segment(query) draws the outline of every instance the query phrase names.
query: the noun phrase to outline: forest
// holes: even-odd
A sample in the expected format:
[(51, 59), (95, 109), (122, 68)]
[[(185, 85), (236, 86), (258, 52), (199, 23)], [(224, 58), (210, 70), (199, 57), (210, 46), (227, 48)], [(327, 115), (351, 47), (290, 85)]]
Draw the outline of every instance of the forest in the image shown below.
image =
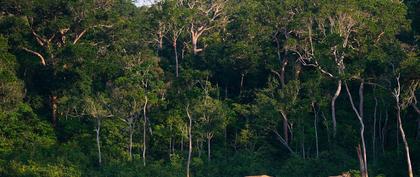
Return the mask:
[(235, 177), (262, 175), (277, 177), (413, 177), (420, 175), (420, 0), (168, 0), (157, 0), (147, 5), (137, 5), (131, 0), (0, 0), (0, 176), (21, 177)]

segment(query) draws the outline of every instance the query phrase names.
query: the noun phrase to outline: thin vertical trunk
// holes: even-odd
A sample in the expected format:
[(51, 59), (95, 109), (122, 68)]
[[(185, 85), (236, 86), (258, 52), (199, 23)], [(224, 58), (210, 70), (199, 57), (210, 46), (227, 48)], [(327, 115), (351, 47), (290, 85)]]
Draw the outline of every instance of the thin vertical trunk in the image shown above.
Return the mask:
[(406, 157), (408, 169), (408, 175), (409, 177), (413, 177), (414, 176), (413, 173), (410, 155), (410, 152), (408, 142), (406, 138), (405, 132), (403, 128), (401, 117), (401, 107), (400, 96), (401, 90), (399, 76), (396, 79), (398, 84), (396, 89), (395, 89), (393, 94), (395, 98), (397, 111), (397, 121), (399, 126), (399, 130), (404, 144), (404, 146), (406, 153)]
[[(133, 136), (133, 121), (131, 120), (129, 120), (129, 159), (131, 162), (132, 158), (132, 152), (133, 140), (132, 142)], [(130, 119), (132, 119), (131, 117)]]
[(283, 115), (283, 134), (285, 143), (288, 144), (289, 142), (289, 134), (288, 125), (288, 121), (286, 113), (285, 114), (282, 110), (281, 113), (282, 117)]
[(337, 129), (336, 126), (337, 128), (336, 115), (335, 104), (336, 100), (340, 94), (341, 92), (342, 85), (342, 81), (340, 80), (339, 79), (336, 91), (331, 101), (332, 120), (333, 126), (333, 136), (335, 139)]
[(282, 87), (283, 88), (284, 88), (286, 83), (285, 82), (285, 71), (286, 67), (288, 64), (288, 60), (285, 58), (282, 63), (282, 65), (280, 75), (280, 80)]
[(372, 141), (373, 160), (376, 161), (376, 130), (377, 114), (377, 110), (378, 102), (376, 97), (374, 98), (375, 102), (374, 111), (374, 117), (373, 115), (374, 120), (373, 125), (373, 135), (372, 139), (373, 143)]
[(403, 141), (406, 153), (406, 157), (408, 169), (408, 175), (409, 177), (413, 177), (414, 176), (413, 173), (412, 166), (411, 162), (410, 153), (408, 142), (406, 138), (406, 136), (402, 125), (401, 116), (401, 109), (399, 104), (397, 107), (397, 118), (398, 120), (400, 133)]
[(360, 143), (357, 148), (357, 153), (359, 161), (360, 167), (360, 172), (362, 176), (363, 177), (368, 175), (367, 172), (367, 170), (365, 168), (365, 161), (363, 159), (362, 151), (360, 145)]
[(207, 153), (208, 157), (208, 162), (212, 161), (211, 160), (211, 138), (209, 137), (207, 137), (207, 147), (208, 155)]
[(143, 108), (143, 115), (144, 113), (143, 118), (144, 118), (143, 123), (143, 151), (142, 155), (143, 159), (143, 166), (146, 166), (146, 149), (147, 151), (146, 142), (146, 133), (147, 117), (147, 110), (148, 98), (149, 97), (145, 96), (145, 102)]
[[(378, 135), (379, 140), (378, 141), (381, 142), (382, 142), (382, 132), (381, 134), (383, 123), (382, 125), (383, 120), (382, 122), (383, 115), (383, 111), (382, 113), (381, 107), (379, 107), (379, 116), (378, 125), (377, 132), (376, 132)], [(377, 141), (377, 147), (378, 149), (379, 147), (379, 145)]]
[(171, 157), (172, 151), (172, 125), (171, 123), (170, 128), (169, 143), (169, 150), (168, 148), (169, 155), (168, 153), (169, 157)]
[(384, 110), (386, 110), (385, 113), (385, 119), (384, 124), (381, 131), (383, 139), (382, 137), (381, 147), (382, 145), (382, 152), (384, 155), (385, 151), (385, 146), (386, 134), (388, 123), (388, 117), (389, 117), (387, 108)]
[(397, 120), (396, 125), (396, 130), (397, 128), (396, 135), (396, 139), (397, 151), (397, 155), (399, 159), (400, 151), (400, 147), (399, 134), (399, 130), (398, 132), (399, 127), (399, 123)]
[(200, 159), (201, 155), (201, 151), (202, 147), (201, 149), (199, 139), (196, 139), (196, 145), (198, 152), (198, 156)]
[(193, 53), (195, 56), (198, 52), (197, 45), (197, 41), (198, 37), (197, 36), (193, 34), (192, 37), (192, 41)]
[(101, 122), (100, 118), (96, 118), (97, 122), (97, 126), (95, 131), (96, 133), (97, 151), (98, 149), (98, 161), (100, 167), (101, 165), (102, 160), (101, 156), (101, 152), (100, 139), (100, 134)]
[(240, 87), (240, 93), (242, 93), (243, 86), (244, 82), (244, 75), (245, 74), (241, 73)]
[(302, 125), (302, 133), (301, 137), (302, 139), (301, 143), (302, 151), (302, 156), (304, 160), (306, 158), (306, 154), (305, 151), (306, 153), (305, 148), (305, 131), (303, 123)]
[(316, 158), (319, 158), (319, 149), (318, 134), (317, 128), (318, 126), (318, 112), (316, 110), (314, 103), (312, 103), (312, 105), (314, 113), (314, 126), (315, 134), (316, 150)]
[[(331, 148), (331, 144), (330, 141), (331, 143), (330, 137), (330, 133), (328, 124), (323, 124), (326, 126), (327, 134), (327, 140), (329, 147), (330, 148)], [(327, 120), (323, 112), (321, 110), (321, 115), (324, 121), (326, 122)]]
[(347, 82), (344, 83), (346, 88), (346, 89), (352, 108), (354, 111), (361, 125), (360, 131), (360, 135), (362, 143), (362, 151), (361, 151), (363, 159), (363, 164), (360, 165), (364, 167), (360, 169), (362, 174), (362, 177), (368, 177), (367, 158), (366, 152), (366, 148), (364, 134), (364, 130), (365, 126), (363, 120), (363, 104), (364, 98), (363, 94), (364, 88), (364, 81), (362, 80), (360, 84), (359, 91), (359, 111), (354, 104), (353, 99), (348, 86)]
[(51, 121), (53, 125), (53, 127), (56, 127), (57, 121), (57, 97), (56, 95), (52, 95), (50, 96), (51, 112)]
[(173, 42), (173, 46), (175, 61), (175, 67), (176, 73), (176, 77), (179, 77), (179, 63), (178, 59), (177, 46), (177, 41), (176, 39), (172, 39), (174, 40)]
[(189, 121), (188, 128), (188, 137), (189, 145), (188, 152), (187, 169), (186, 176), (189, 177), (190, 177), (190, 167), (192, 151), (192, 135), (191, 131), (192, 127), (192, 118), (189, 112), (189, 105), (187, 105), (186, 110)]

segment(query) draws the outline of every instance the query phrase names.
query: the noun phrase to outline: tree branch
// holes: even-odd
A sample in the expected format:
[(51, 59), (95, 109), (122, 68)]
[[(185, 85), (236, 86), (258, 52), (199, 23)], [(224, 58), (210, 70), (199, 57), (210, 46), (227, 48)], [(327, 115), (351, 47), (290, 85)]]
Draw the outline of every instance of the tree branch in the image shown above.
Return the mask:
[(39, 53), (29, 49), (25, 47), (21, 47), (22, 49), (39, 57), (40, 61), (43, 66), (46, 66), (46, 62), (44, 57)]

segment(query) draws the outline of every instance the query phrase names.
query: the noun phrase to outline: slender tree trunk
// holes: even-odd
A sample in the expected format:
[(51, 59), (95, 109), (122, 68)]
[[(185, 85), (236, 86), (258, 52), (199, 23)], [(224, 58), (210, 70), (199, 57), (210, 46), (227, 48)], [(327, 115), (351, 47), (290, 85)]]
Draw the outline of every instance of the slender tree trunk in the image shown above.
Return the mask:
[(192, 40), (193, 54), (195, 55), (199, 52), (197, 48), (197, 43), (198, 37), (197, 37), (194, 35), (192, 35)]
[(283, 115), (283, 130), (284, 140), (287, 145), (289, 142), (289, 134), (288, 125), (288, 121), (286, 113), (285, 114), (282, 110), (281, 113), (282, 117)]
[(196, 146), (198, 150), (198, 157), (200, 158), (201, 157), (201, 153), (202, 149), (200, 145), (199, 139), (196, 138)]
[(363, 94), (364, 88), (364, 81), (362, 80), (360, 84), (359, 91), (359, 111), (354, 104), (354, 102), (348, 86), (347, 82), (345, 82), (346, 92), (347, 90), (348, 97), (350, 101), (352, 108), (356, 114), (356, 115), (358, 118), (361, 125), (360, 131), (360, 135), (362, 143), (362, 151), (361, 151), (363, 159), (363, 168), (360, 169), (362, 174), (362, 177), (368, 177), (367, 159), (366, 150), (365, 140), (364, 136), (364, 132), (365, 126), (363, 120), (363, 104), (364, 98)]
[(306, 158), (306, 154), (305, 151), (306, 153), (305, 148), (305, 131), (303, 123), (302, 125), (302, 133), (301, 137), (302, 139), (301, 143), (302, 151), (302, 156), (304, 160)]
[(384, 124), (381, 131), (383, 139), (382, 137), (381, 147), (382, 145), (382, 151), (383, 155), (385, 152), (385, 148), (386, 134), (388, 123), (388, 117), (389, 117), (387, 108), (384, 110), (386, 110), (385, 113), (385, 119)]
[(169, 143), (169, 150), (168, 148), (169, 155), (168, 153), (169, 157), (171, 157), (172, 151), (172, 125), (171, 123), (170, 128)]
[(191, 133), (192, 125), (192, 118), (189, 112), (189, 105), (187, 105), (186, 110), (189, 121), (188, 128), (188, 137), (189, 145), (188, 152), (187, 169), (186, 176), (189, 177), (190, 177), (190, 167), (192, 151), (192, 131)]
[(50, 97), (51, 113), (51, 121), (53, 125), (53, 127), (56, 127), (57, 121), (57, 96), (55, 95), (51, 95)]
[(373, 126), (372, 143), (372, 147), (373, 161), (376, 161), (376, 130), (377, 114), (377, 110), (378, 102), (376, 97), (374, 98), (375, 102), (374, 113), (373, 119), (374, 118)]
[(360, 151), (362, 151), (360, 145), (360, 143), (357, 148), (357, 153), (359, 161), (360, 167), (360, 172), (362, 176), (363, 177), (368, 175), (367, 172), (367, 170), (365, 168), (365, 162), (363, 158), (362, 152)]
[(404, 146), (406, 153), (406, 157), (408, 169), (408, 175), (409, 177), (413, 177), (414, 176), (413, 173), (410, 155), (410, 152), (408, 142), (406, 138), (405, 132), (403, 128), (401, 117), (401, 105), (400, 98), (401, 88), (400, 86), (399, 75), (396, 80), (398, 85), (393, 94), (395, 98), (397, 111), (397, 119), (399, 127), (399, 129), (404, 145)]
[(184, 144), (183, 146), (184, 142), (184, 136), (181, 136), (180, 149), (182, 153), (184, 150)]
[(207, 137), (207, 147), (208, 155), (207, 153), (208, 157), (208, 162), (212, 161), (211, 160), (211, 138), (209, 137)]
[(414, 176), (413, 173), (412, 166), (411, 162), (410, 153), (408, 142), (406, 138), (406, 136), (402, 125), (401, 116), (401, 109), (399, 105), (397, 107), (397, 118), (398, 120), (400, 133), (403, 141), (406, 153), (406, 157), (408, 169), (408, 175), (409, 177), (413, 177)]
[(245, 76), (242, 72), (241, 74), (240, 87), (240, 92), (241, 94), (243, 89), (244, 79)]
[(143, 107), (143, 111), (144, 115), (143, 116), (144, 120), (143, 121), (143, 151), (142, 155), (143, 159), (143, 166), (146, 166), (146, 147), (147, 149), (146, 144), (147, 146), (146, 141), (146, 136), (147, 130), (146, 132), (147, 118), (147, 110), (148, 98), (149, 97), (145, 96), (145, 102)]
[(132, 159), (132, 152), (133, 140), (132, 142), (133, 136), (133, 121), (131, 117), (130, 119), (132, 120), (129, 120), (129, 158), (130, 162)]
[(179, 77), (179, 65), (178, 56), (177, 49), (177, 45), (176, 41), (178, 40), (174, 39), (173, 44), (174, 55), (175, 59), (175, 64), (176, 62), (175, 66), (176, 70), (175, 68), (176, 72), (176, 77)]
[(96, 133), (97, 151), (98, 149), (98, 161), (100, 167), (101, 165), (102, 160), (101, 153), (100, 137), (101, 119), (100, 118), (96, 118), (97, 122), (97, 126), (95, 131)]
[(340, 94), (341, 92), (342, 85), (342, 81), (340, 80), (339, 79), (336, 91), (331, 101), (332, 120), (333, 126), (333, 136), (335, 139), (337, 128), (336, 115), (335, 104), (336, 100)]
[[(380, 106), (379, 109), (379, 116), (378, 125), (377, 132), (376, 132), (378, 135), (379, 141), (378, 139), (379, 143), (382, 142), (382, 132), (381, 134), (383, 123), (382, 125), (383, 119), (382, 121), (383, 115), (383, 113)], [(379, 148), (379, 145), (377, 141), (377, 148)]]
[(315, 135), (316, 151), (316, 158), (319, 158), (319, 149), (318, 134), (317, 127), (318, 129), (318, 112), (317, 112), (315, 107), (315, 103), (312, 103), (312, 105), (314, 113), (314, 125)]
[(284, 59), (282, 63), (280, 75), (280, 80), (282, 87), (283, 88), (284, 88), (286, 83), (285, 80), (285, 75), (286, 71), (285, 71), (288, 64), (288, 62), (287, 58), (284, 58)]

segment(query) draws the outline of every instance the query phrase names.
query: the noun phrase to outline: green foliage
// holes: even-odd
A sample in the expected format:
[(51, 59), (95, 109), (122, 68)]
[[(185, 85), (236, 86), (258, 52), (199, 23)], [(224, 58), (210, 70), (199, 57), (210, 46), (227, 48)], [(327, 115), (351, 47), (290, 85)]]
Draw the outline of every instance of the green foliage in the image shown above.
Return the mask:
[[(397, 121), (395, 90), (399, 84), (402, 88), (400, 97), (402, 125), (410, 148), (413, 171), (417, 176), (420, 172), (418, 108), (420, 64), (419, 53), (419, 1), (379, 1), (357, 0), (340, 1), (254, 0), (163, 0), (148, 6), (137, 7), (129, 0), (2, 0), (0, 4), (0, 176), (103, 176), (178, 177), (185, 176), (189, 146), (189, 116), (191, 116), (192, 154), (190, 167), (192, 176), (243, 176), (264, 174), (288, 177), (313, 177), (337, 175), (347, 172), (354, 176), (361, 176), (356, 148), (360, 142), (360, 123), (350, 103), (344, 83), (348, 84), (356, 109), (363, 110), (364, 136), (367, 148), (369, 176), (407, 176), (405, 151)], [(339, 80), (344, 84), (335, 102), (337, 132), (333, 134), (332, 104)], [(365, 85), (363, 94), (358, 95), (359, 85), (363, 81)], [(98, 146), (101, 150), (102, 162), (98, 162)], [(179, 75), (174, 74), (175, 67), (179, 67)], [(143, 160), (143, 148), (147, 155)]]

